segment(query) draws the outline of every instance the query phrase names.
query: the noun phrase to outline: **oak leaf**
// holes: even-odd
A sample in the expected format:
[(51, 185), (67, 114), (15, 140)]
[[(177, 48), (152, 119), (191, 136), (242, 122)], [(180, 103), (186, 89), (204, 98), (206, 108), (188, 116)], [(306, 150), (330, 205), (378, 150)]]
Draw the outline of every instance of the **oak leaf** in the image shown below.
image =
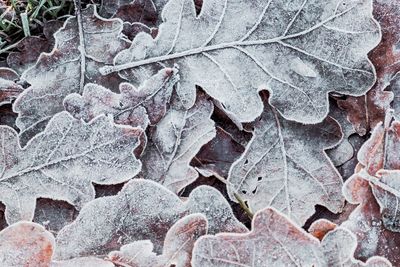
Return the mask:
[(139, 144), (139, 138), (143, 133), (141, 129), (125, 126), (116, 126), (109, 117), (100, 116), (88, 123), (75, 119), (65, 111), (54, 116), (44, 131), (31, 139), (25, 147), (21, 148), (19, 144), (18, 135), (12, 128), (5, 126), (0, 127), (1, 142), (0, 147), (2, 158), (0, 165), (0, 199), (6, 206), (5, 214), (8, 224), (21, 220), (32, 220), (35, 209), (36, 199), (41, 197), (64, 200), (74, 205), (79, 209), (85, 203), (93, 199), (95, 194), (92, 182), (103, 184), (115, 184), (123, 182), (133, 177), (140, 171), (141, 163), (133, 156), (133, 151)]
[(194, 0), (170, 0), (165, 6), (162, 13), (163, 22), (155, 39), (147, 33), (138, 33), (130, 48), (119, 53), (115, 59), (115, 66), (102, 67), (100, 71), (104, 74), (120, 71), (121, 76), (131, 81), (139, 82), (143, 76), (148, 76), (162, 65), (178, 64), (181, 68), (181, 87), (178, 92), (187, 107), (192, 106), (195, 100), (195, 85), (199, 85), (212, 97), (221, 102), (228, 113), (233, 113), (240, 122), (248, 122), (254, 120), (263, 110), (258, 91), (268, 89), (271, 93), (270, 103), (287, 119), (305, 123), (316, 123), (322, 121), (328, 113), (327, 93), (334, 91), (343, 94), (362, 95), (375, 83), (375, 70), (367, 58), (367, 53), (379, 43), (381, 35), (379, 27), (372, 15), (372, 0), (343, 1), (339, 0), (320, 2), (296, 1), (289, 4), (284, 1), (236, 1), (204, 0), (199, 16), (196, 12)]

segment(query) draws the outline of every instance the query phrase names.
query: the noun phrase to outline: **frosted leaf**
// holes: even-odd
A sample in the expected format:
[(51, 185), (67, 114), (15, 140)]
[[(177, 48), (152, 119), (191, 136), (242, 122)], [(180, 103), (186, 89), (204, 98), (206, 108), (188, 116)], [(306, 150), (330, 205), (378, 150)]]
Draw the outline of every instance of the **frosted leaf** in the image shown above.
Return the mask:
[(119, 266), (132, 267), (149, 267), (147, 266), (157, 267), (166, 266), (167, 259), (162, 255), (158, 255), (153, 252), (153, 243), (149, 240), (141, 240), (122, 246), (119, 251), (113, 251), (109, 253), (107, 259)]
[(400, 234), (386, 229), (383, 224), (379, 206), (372, 192), (368, 181), (360, 177), (358, 173), (356, 173), (345, 182), (343, 189), (343, 191), (347, 201), (354, 204), (360, 204), (350, 215), (347, 221), (346, 221), (341, 225), (356, 234), (358, 245), (355, 253), (355, 257), (364, 261), (373, 256), (381, 256), (387, 258), (394, 266), (398, 266), (400, 263)]
[(224, 177), (228, 177), (229, 170), (233, 162), (237, 160), (241, 155), (244, 152), (245, 148), (234, 139), (232, 135), (220, 127), (216, 126), (216, 137), (211, 140), (211, 141), (204, 145), (196, 156), (192, 163), (194, 165), (199, 167), (195, 168), (204, 176), (208, 177), (213, 175), (214, 172)]
[(236, 218), (233, 214), (231, 207), (224, 197), (219, 191), (212, 187), (206, 186), (199, 186), (191, 192), (188, 201), (186, 202), (186, 206), (190, 213), (199, 213), (203, 214), (207, 217), (208, 225), (208, 234), (215, 234), (219, 232), (248, 232), (247, 228), (240, 222)]
[(48, 267), (50, 263), (53, 252), (55, 240), (52, 234), (44, 229), (45, 228), (38, 224), (29, 222), (19, 222), (8, 227), (0, 232), (0, 265), (3, 267), (25, 266), (30, 267)]
[(373, 87), (366, 95), (358, 97), (349, 97), (343, 101), (339, 101), (339, 105), (347, 111), (349, 120), (351, 121), (356, 131), (361, 135), (368, 134), (370, 130), (374, 128), (376, 124), (383, 120), (386, 112), (390, 107), (390, 103), (393, 99), (392, 86), (390, 82), (398, 71), (400, 71), (400, 51), (398, 48), (400, 44), (400, 31), (398, 30), (400, 23), (400, 10), (398, 1), (380, 0), (373, 0), (373, 14), (381, 26), (382, 35), (382, 39), (378, 46), (369, 53), (369, 57), (376, 68), (377, 81)]
[(381, 209), (382, 221), (385, 227), (389, 230), (395, 232), (400, 232), (400, 216), (399, 212), (400, 190), (400, 170), (382, 170), (377, 173), (377, 179), (372, 179), (370, 182), (374, 195)]
[(336, 224), (326, 219), (318, 219), (311, 224), (308, 230), (308, 232), (320, 240), (322, 240), (327, 233), (335, 229), (337, 226)]
[(177, 267), (191, 267), (192, 252), (194, 244), (200, 236), (207, 234), (207, 230), (208, 226), (206, 217), (201, 214), (191, 214), (181, 219), (175, 223), (167, 233), (164, 244), (163, 250), (163, 254), (168, 260), (166, 265), (170, 265), (172, 264)]
[[(41, 130), (50, 118), (55, 114), (63, 110), (62, 104), (64, 97), (71, 93), (78, 92), (82, 93), (84, 84), (88, 82), (100, 82), (103, 86), (112, 87), (104, 81), (115, 81), (115, 74), (103, 78), (98, 72), (98, 67), (111, 63), (113, 56), (129, 43), (122, 38), (122, 21), (116, 19), (106, 20), (98, 16), (94, 6), (90, 5), (87, 9), (82, 11), (82, 22), (83, 40), (79, 36), (79, 27), (76, 17), (71, 17), (67, 19), (63, 27), (55, 33), (55, 46), (51, 53), (42, 53), (35, 65), (22, 74), (21, 79), (25, 80), (31, 85), (19, 97), (14, 104), (13, 108), (18, 114), (17, 125), (21, 132), (30, 135), (29, 131), (36, 133)], [(112, 86), (117, 87), (118, 83)]]
[(21, 220), (32, 220), (35, 208), (36, 198), (41, 197), (67, 201), (79, 209), (85, 203), (93, 199), (95, 194), (92, 182), (100, 184), (115, 184), (123, 182), (135, 176), (140, 171), (141, 163), (133, 156), (133, 149), (139, 145), (139, 136), (143, 133), (141, 129), (114, 125), (112, 121), (104, 116), (100, 116), (88, 123), (75, 119), (65, 111), (54, 116), (44, 131), (32, 138), (24, 148), (20, 147), (17, 133), (12, 129), (6, 126), (0, 126), (2, 159), (0, 166), (1, 173), (0, 180), (0, 201), (4, 203), (6, 207), (5, 215), (8, 223), (12, 223)]
[(375, 82), (375, 70), (367, 58), (367, 53), (380, 42), (380, 30), (372, 15), (372, 0), (345, 1), (341, 0), (308, 1), (298, 0), (288, 3), (284, 1), (232, 1), (208, 0), (203, 2), (202, 9), (197, 17), (193, 0), (171, 0), (165, 6), (162, 13), (163, 22), (155, 39), (145, 33), (138, 34), (130, 48), (119, 53), (115, 59), (115, 67), (105, 67), (100, 70), (104, 74), (119, 71), (123, 77), (132, 81), (139, 80), (153, 72), (160, 65), (178, 64), (181, 68), (182, 85), (179, 92), (188, 107), (195, 102), (195, 85), (199, 85), (211, 96), (219, 101), (242, 122), (253, 121), (262, 111), (262, 103), (257, 91), (267, 88), (271, 93), (270, 104), (277, 108), (286, 119), (307, 123), (318, 123), (328, 114), (328, 104), (327, 93), (333, 91), (345, 94), (360, 95), (366, 92)]
[(7, 68), (0, 68), (0, 106), (5, 104), (9, 104), (21, 94), (23, 90), (22, 86), (18, 85), (15, 81), (19, 80), (19, 76), (14, 70)]
[(102, 267), (112, 267), (116, 266), (112, 263), (98, 258), (92, 257), (83, 257), (81, 258), (75, 258), (70, 260), (62, 261), (53, 261), (50, 266), (51, 267)]
[(328, 156), (332, 161), (335, 166), (340, 166), (353, 158), (354, 154), (354, 149), (352, 145), (349, 141), (349, 136), (355, 133), (351, 123), (346, 119), (346, 113), (335, 105), (330, 105), (330, 111), (329, 115), (333, 118), (340, 124), (343, 135), (343, 137), (341, 141), (338, 145), (331, 149), (327, 151)]
[(108, 17), (119, 18), (125, 21), (132, 23), (139, 23), (144, 24), (148, 26), (155, 26), (157, 19), (157, 11), (152, 0), (106, 0), (102, 5), (102, 9), (101, 14)]
[(360, 261), (355, 259), (353, 255), (356, 249), (357, 245), (357, 240), (355, 235), (348, 230), (341, 227), (339, 227), (331, 231), (326, 234), (321, 243), (322, 249), (324, 253), (325, 259), (325, 266), (334, 267), (339, 267), (343, 266), (350, 267), (359, 267), (363, 266), (374, 267), (388, 267), (392, 266), (390, 262), (386, 259), (382, 257), (372, 257), (368, 259), (366, 263)]
[(258, 212), (253, 219), (252, 224), (252, 231), (248, 233), (242, 234), (222, 233), (215, 236), (211, 236), (207, 235), (200, 238), (195, 244), (193, 252), (192, 267), (222, 266), (252, 266), (256, 267), (267, 266), (322, 266), (323, 257), (318, 239), (308, 234), (302, 229), (296, 226), (285, 216), (272, 208), (267, 208)]
[(82, 96), (76, 93), (68, 95), (64, 101), (65, 109), (71, 113), (76, 118), (88, 121), (101, 114), (109, 114), (113, 116), (116, 123), (134, 126), (140, 126), (145, 130), (149, 122), (154, 125), (165, 115), (167, 106), (174, 86), (178, 78), (177, 73), (177, 69), (171, 69), (167, 68), (161, 70), (142, 85), (138, 89), (127, 83), (121, 83), (119, 86), (120, 94), (117, 94), (97, 84), (86, 84)]
[(55, 42), (49, 38), (43, 38), (35, 36), (28, 36), (19, 41), (15, 50), (8, 55), (7, 60), (8, 65), (13, 69), (19, 73), (23, 73), (26, 70), (35, 65), (37, 59), (42, 52), (50, 52)]
[(186, 109), (179, 106), (179, 102), (172, 106), (165, 115), (151, 131), (148, 137), (151, 140), (141, 158), (143, 164), (143, 168), (141, 174), (144, 178), (156, 181), (172, 191), (176, 193), (196, 179), (199, 175), (194, 168), (189, 165), (202, 146), (215, 137), (216, 132), (213, 120), (210, 118), (213, 111), (213, 106), (212, 102), (208, 100), (204, 94), (199, 94), (196, 103), (190, 109)]
[(192, 267), (204, 267), (211, 266), (215, 267), (224, 266), (252, 266), (256, 267), (271, 266), (321, 266), (319, 267), (364, 266), (387, 267), (392, 265), (385, 258), (379, 257), (373, 257), (369, 259), (366, 264), (360, 261), (354, 259), (353, 255), (357, 244), (356, 236), (346, 229), (340, 227), (329, 231), (323, 238), (321, 242), (313, 236), (307, 233), (302, 229), (297, 226), (285, 216), (272, 208), (267, 208), (257, 212), (252, 222), (252, 229), (251, 233), (241, 234), (222, 233), (214, 236), (208, 235), (201, 237), (194, 245)]
[(400, 169), (400, 158), (398, 152), (400, 148), (400, 122), (395, 120), (393, 122), (391, 117), (387, 116), (385, 124), (381, 123), (377, 124), (368, 140), (363, 144), (358, 153), (358, 160), (365, 168), (370, 175), (375, 175), (378, 170), (383, 169), (391, 170)]
[(155, 267), (167, 266), (186, 267), (191, 267), (190, 263), (192, 254), (192, 250), (195, 242), (199, 237), (207, 233), (207, 220), (205, 216), (201, 214), (190, 214), (177, 221), (168, 231), (165, 237), (162, 256), (153, 252), (153, 243), (149, 240), (144, 240), (138, 241), (122, 246), (120, 250), (109, 253), (108, 258), (109, 260), (118, 265), (135, 267), (146, 267), (150, 266)]
[[(76, 220), (71, 224), (63, 228), (57, 236), (57, 248), (55, 254), (57, 259), (66, 259), (79, 256), (84, 256), (96, 254), (101, 255), (110, 251), (118, 249), (123, 245), (141, 240), (150, 240), (154, 246), (155, 253), (161, 254), (164, 240), (168, 231), (176, 221), (188, 214), (201, 213), (205, 215), (209, 223), (209, 232), (214, 233), (230, 231), (235, 232), (243, 232), (247, 231), (246, 227), (235, 218), (228, 203), (217, 190), (206, 186), (201, 186), (189, 196), (188, 202), (183, 202), (173, 193), (158, 183), (149, 180), (135, 179), (124, 186), (118, 195), (95, 199), (84, 206)], [(198, 202), (198, 196), (204, 198), (203, 202)]]
[[(394, 117), (398, 120), (400, 120), (400, 76), (400, 66), (399, 67), (399, 71), (396, 75), (395, 74), (391, 80), (389, 85), (388, 86), (390, 90), (394, 93), (394, 100), (392, 103), (392, 107), (394, 111), (393, 113)], [(400, 65), (400, 61), (399, 64)]]
[(336, 121), (329, 117), (319, 124), (307, 125), (288, 121), (281, 117), (273, 107), (266, 106), (262, 116), (255, 122), (253, 137), (242, 156), (232, 166), (229, 173), (227, 189), (231, 199), (236, 201), (234, 193), (238, 194), (249, 206), (252, 211), (257, 211), (266, 207), (271, 206), (287, 215), (297, 223), (301, 225), (314, 213), (314, 206), (318, 204), (323, 205), (333, 212), (337, 213), (341, 210), (344, 201), (341, 193), (342, 179), (339, 174), (325, 154), (324, 150), (337, 144), (341, 139), (341, 133), (340, 128)]
[(65, 201), (56, 200), (52, 199), (44, 198), (38, 198), (36, 201), (36, 205), (33, 219), (32, 221), (40, 224), (45, 226), (48, 231), (54, 234), (58, 233), (64, 226), (72, 222), (76, 217), (78, 213), (75, 207)]

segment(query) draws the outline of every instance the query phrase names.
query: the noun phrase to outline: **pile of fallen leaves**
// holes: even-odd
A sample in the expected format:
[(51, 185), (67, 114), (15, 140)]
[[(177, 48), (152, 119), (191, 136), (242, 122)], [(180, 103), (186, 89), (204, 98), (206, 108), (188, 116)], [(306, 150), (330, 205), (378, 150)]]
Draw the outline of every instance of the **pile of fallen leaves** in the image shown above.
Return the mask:
[(75, 14), (64, 21), (42, 24), (43, 34), (23, 38), (0, 63), (0, 211), (0, 266), (129, 266), (133, 267), (182, 266), (400, 266), (400, 73), (400, 2), (389, 0), (273, 0), (103, 0), (101, 5), (76, 6)]

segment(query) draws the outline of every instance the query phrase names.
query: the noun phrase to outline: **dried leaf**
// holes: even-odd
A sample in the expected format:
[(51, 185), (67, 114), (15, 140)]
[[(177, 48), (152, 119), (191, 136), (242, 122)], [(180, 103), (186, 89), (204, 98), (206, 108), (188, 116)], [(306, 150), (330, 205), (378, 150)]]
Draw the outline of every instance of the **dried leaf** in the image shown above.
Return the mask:
[(296, 226), (286, 217), (272, 208), (267, 208), (258, 212), (255, 216), (252, 222), (252, 231), (245, 234), (239, 234), (225, 233), (214, 236), (207, 235), (200, 238), (195, 244), (193, 252), (192, 267), (222, 266), (292, 266), (321, 266), (323, 258), (319, 245), (319, 241), (315, 238), (307, 233), (302, 229)]
[(138, 34), (130, 48), (118, 54), (115, 60), (116, 67), (103, 67), (100, 71), (104, 74), (119, 71), (123, 77), (129, 80), (139, 80), (154, 72), (158, 65), (177, 63), (181, 68), (181, 87), (178, 92), (188, 107), (195, 102), (195, 85), (199, 85), (211, 96), (221, 102), (229, 113), (233, 113), (239, 121), (246, 122), (254, 120), (262, 111), (262, 103), (257, 91), (267, 88), (271, 93), (270, 103), (287, 119), (308, 123), (319, 123), (328, 113), (327, 93), (333, 91), (346, 94), (360, 95), (366, 92), (375, 82), (375, 72), (367, 57), (368, 51), (378, 44), (380, 37), (379, 27), (372, 16), (372, 1), (349, 1), (335, 0), (320, 2), (295, 1), (289, 4), (284, 1), (248, 1), (234, 2), (214, 0), (203, 1), (201, 13), (197, 16), (193, 0), (170, 0), (163, 10), (163, 23), (156, 38), (144, 33)]
[(117, 94), (97, 84), (86, 84), (82, 96), (76, 93), (68, 95), (64, 101), (65, 109), (71, 113), (75, 118), (84, 120), (88, 122), (98, 115), (105, 114), (109, 114), (113, 116), (116, 123), (134, 126), (140, 126), (145, 130), (149, 123), (156, 124), (165, 115), (167, 106), (172, 93), (173, 87), (177, 81), (177, 69), (171, 69), (167, 68), (159, 71), (159, 73), (152, 77), (138, 89), (127, 83), (121, 83), (119, 86), (120, 94)]
[(9, 104), (13, 102), (13, 100), (17, 98), (19, 94), (21, 94), (23, 90), (24, 90), (22, 86), (18, 85), (15, 81), (19, 80), (19, 76), (13, 69), (5, 68), (0, 68), (0, 106), (1, 106), (5, 104)]
[(248, 230), (235, 218), (229, 205), (222, 195), (215, 189), (205, 186), (198, 187), (190, 194), (188, 202), (182, 202), (176, 195), (159, 184), (149, 180), (135, 179), (124, 186), (119, 195), (95, 199), (84, 206), (75, 222), (63, 228), (57, 236), (57, 248), (55, 254), (57, 259), (66, 259), (79, 256), (96, 255), (102, 255), (112, 250), (119, 249), (122, 245), (141, 240), (150, 240), (154, 244), (155, 252), (161, 254), (164, 239), (168, 231), (176, 221), (188, 214), (201, 213), (205, 215), (209, 223), (209, 233), (214, 234), (220, 232), (244, 232)]
[(343, 191), (347, 201), (354, 204), (359, 204), (359, 206), (352, 212), (347, 221), (341, 225), (357, 235), (358, 246), (356, 250), (355, 257), (359, 259), (364, 260), (376, 255), (385, 257), (395, 266), (400, 265), (400, 237), (399, 233), (393, 232), (386, 229), (383, 224), (379, 206), (373, 194), (369, 185), (369, 182), (361, 178), (357, 173), (348, 179), (344, 185)]
[(191, 259), (192, 251), (195, 241), (201, 236), (207, 233), (207, 220), (205, 216), (201, 214), (190, 214), (177, 221), (168, 231), (165, 238), (162, 255), (156, 255), (153, 251), (153, 245), (150, 240), (138, 241), (122, 246), (120, 250), (109, 253), (108, 257), (113, 263), (125, 266), (140, 267), (146, 267), (150, 266), (155, 267), (167, 266), (186, 267), (191, 267), (190, 263)]
[(370, 184), (372, 188), (373, 193), (380, 207), (383, 225), (389, 230), (395, 232), (400, 232), (400, 216), (399, 212), (400, 190), (400, 170), (382, 170), (377, 173), (377, 179), (370, 180)]
[(336, 224), (326, 219), (318, 219), (312, 223), (308, 230), (308, 232), (320, 240), (322, 240), (328, 232), (329, 232), (335, 229), (337, 226)]
[(41, 197), (65, 200), (78, 208), (95, 197), (92, 182), (103, 184), (114, 184), (123, 182), (135, 176), (140, 171), (141, 163), (133, 156), (133, 149), (139, 145), (139, 137), (142, 133), (141, 129), (114, 125), (111, 120), (104, 116), (99, 116), (88, 124), (73, 118), (66, 112), (62, 112), (53, 117), (44, 131), (36, 136), (22, 149), (19, 145), (17, 132), (6, 126), (1, 126), (0, 130), (2, 138), (1, 148), (3, 160), (0, 164), (1, 173), (0, 184), (0, 199), (6, 206), (5, 214), (8, 224), (21, 220), (32, 220), (35, 208), (36, 198)]
[(350, 136), (355, 133), (351, 123), (346, 119), (346, 113), (335, 105), (330, 104), (330, 111), (329, 115), (333, 118), (340, 124), (343, 135), (341, 142), (335, 147), (327, 151), (328, 156), (332, 161), (335, 166), (340, 166), (344, 164), (353, 158), (354, 154), (354, 149), (352, 145), (349, 141)]
[(49, 267), (53, 252), (55, 240), (52, 234), (45, 230), (45, 228), (38, 224), (34, 223), (21, 221), (8, 227), (0, 232), (0, 262), (1, 266), (8, 267), (22, 266), (27, 267)]
[(191, 214), (181, 219), (175, 223), (167, 233), (165, 239), (163, 250), (163, 254), (168, 260), (166, 265), (170, 265), (172, 264), (177, 267), (191, 267), (192, 250), (195, 243), (200, 236), (207, 234), (207, 219), (204, 215), (200, 214)]
[(389, 85), (388, 86), (390, 90), (394, 93), (394, 100), (392, 103), (393, 112), (394, 117), (398, 120), (400, 120), (400, 77), (400, 69), (399, 71), (391, 80)]
[(109, 253), (107, 259), (119, 266), (130, 267), (149, 267), (147, 266), (158, 267), (165, 266), (166, 258), (162, 255), (158, 255), (153, 252), (153, 243), (149, 240), (141, 240), (121, 246), (120, 251), (113, 251)]
[(199, 175), (194, 168), (189, 165), (202, 146), (215, 137), (216, 131), (214, 125), (214, 121), (210, 119), (213, 109), (213, 104), (203, 94), (199, 94), (196, 103), (190, 109), (186, 109), (180, 106), (178, 101), (168, 110), (166, 114), (152, 130), (148, 136), (150, 140), (149, 144), (141, 158), (143, 164), (143, 168), (141, 174), (144, 178), (156, 181), (172, 191), (176, 193), (196, 179)]
[(400, 31), (397, 30), (400, 25), (400, 9), (397, 1), (381, 0), (373, 0), (373, 13), (380, 25), (382, 30), (382, 40), (376, 48), (372, 50), (369, 56), (376, 69), (377, 81), (373, 87), (366, 95), (358, 97), (349, 97), (344, 101), (339, 101), (339, 105), (346, 110), (348, 114), (348, 118), (353, 125), (355, 129), (360, 135), (364, 135), (374, 128), (376, 124), (383, 120), (386, 112), (390, 107), (390, 103), (393, 99), (393, 93), (387, 91), (390, 82), (396, 73), (400, 71), (400, 50), (398, 49), (400, 42)]
[(341, 133), (340, 128), (336, 121), (329, 117), (321, 123), (314, 125), (306, 125), (288, 121), (282, 118), (274, 108), (266, 106), (264, 112), (254, 125), (254, 135), (240, 159), (232, 165), (228, 179), (228, 192), (231, 199), (235, 200), (234, 193), (238, 194), (243, 200), (247, 201), (251, 211), (257, 211), (266, 207), (272, 206), (286, 214), (301, 226), (314, 212), (316, 203), (322, 205), (336, 213), (341, 211), (344, 202), (341, 192), (342, 180), (339, 174), (325, 154), (324, 149), (335, 146), (341, 139)]
[(10, 53), (7, 58), (7, 62), (9, 66), (19, 73), (22, 73), (34, 65), (39, 56), (43, 52), (50, 52), (54, 44), (51, 40), (45, 38), (34, 36), (29, 36), (24, 38), (18, 43), (17, 47), (17, 51)]
[[(233, 162), (235, 162), (241, 155), (245, 149), (242, 145), (235, 141), (233, 137), (230, 134), (220, 127), (216, 126), (216, 137), (209, 142), (203, 146), (192, 162), (194, 166), (198, 167), (198, 171), (211, 171), (208, 176), (212, 176), (214, 172), (218, 174), (223, 177), (228, 177), (229, 170)], [(206, 176), (204, 172), (203, 172), (201, 175)]]
[(320, 243), (317, 239), (300, 228), (282, 214), (272, 208), (267, 208), (258, 212), (255, 216), (252, 223), (252, 232), (244, 234), (236, 234), (224, 233), (213, 236), (207, 235), (200, 238), (195, 244), (192, 263), (193, 267), (220, 266), (252, 266), (256, 267), (269, 266), (325, 266), (329, 267), (350, 266), (391, 266), (390, 262), (381, 257), (371, 257), (366, 264), (353, 258), (353, 254), (357, 245), (356, 236), (346, 229), (340, 227), (328, 232)]
[(367, 172), (371, 175), (375, 175), (378, 170), (382, 169), (393, 170), (400, 169), (400, 158), (398, 152), (400, 148), (400, 122), (395, 120), (390, 123), (391, 117), (386, 119), (385, 124), (379, 123), (374, 129), (369, 139), (363, 144), (358, 153), (358, 160), (365, 167)]
[(382, 121), (385, 116), (386, 111), (390, 108), (390, 104), (393, 99), (393, 93), (391, 92), (380, 90), (375, 87), (363, 96), (355, 97), (349, 97), (345, 100), (339, 100), (338, 105), (347, 112), (347, 116), (348, 120), (352, 123), (353, 127), (358, 134), (362, 136), (368, 134), (370, 130), (374, 128), (378, 123)]
[(70, 223), (75, 219), (78, 214), (77, 210), (70, 204), (64, 201), (42, 198), (36, 199), (36, 206), (34, 214), (33, 222), (38, 223), (46, 227), (47, 230), (55, 235), (66, 225)]
[(54, 48), (49, 54), (43, 53), (34, 66), (23, 73), (21, 78), (27, 81), (31, 86), (24, 91), (15, 102), (13, 108), (19, 114), (17, 125), (23, 134), (28, 134), (23, 139), (31, 138), (29, 131), (36, 133), (41, 130), (53, 115), (63, 110), (62, 104), (64, 97), (71, 93), (78, 92), (82, 93), (84, 84), (88, 82), (97, 82), (111, 89), (110, 83), (117, 88), (114, 79), (121, 80), (114, 75), (103, 77), (98, 73), (98, 67), (112, 62), (113, 56), (128, 44), (122, 37), (122, 21), (116, 19), (106, 20), (98, 16), (94, 6), (90, 6), (82, 12), (82, 22), (83, 40), (78, 31), (79, 26), (75, 17), (69, 18), (61, 29), (55, 35), (56, 43)]
[(377, 257), (377, 256), (369, 258), (366, 263), (360, 261), (355, 259), (353, 255), (356, 249), (357, 245), (357, 240), (355, 235), (348, 230), (341, 227), (339, 227), (331, 231), (326, 234), (321, 243), (322, 249), (324, 253), (325, 259), (325, 266), (338, 266), (359, 267), (363, 266), (376, 267), (388, 267), (392, 266), (390, 262), (386, 259), (382, 257)]

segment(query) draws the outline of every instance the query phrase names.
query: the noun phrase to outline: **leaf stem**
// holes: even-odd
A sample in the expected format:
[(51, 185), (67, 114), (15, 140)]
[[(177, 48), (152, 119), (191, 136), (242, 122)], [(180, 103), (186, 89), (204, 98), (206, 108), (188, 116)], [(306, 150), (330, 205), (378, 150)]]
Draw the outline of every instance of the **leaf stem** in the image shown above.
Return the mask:
[(233, 193), (236, 199), (241, 207), (246, 213), (250, 219), (253, 219), (254, 215), (253, 213), (247, 205), (239, 195), (235, 192)]

